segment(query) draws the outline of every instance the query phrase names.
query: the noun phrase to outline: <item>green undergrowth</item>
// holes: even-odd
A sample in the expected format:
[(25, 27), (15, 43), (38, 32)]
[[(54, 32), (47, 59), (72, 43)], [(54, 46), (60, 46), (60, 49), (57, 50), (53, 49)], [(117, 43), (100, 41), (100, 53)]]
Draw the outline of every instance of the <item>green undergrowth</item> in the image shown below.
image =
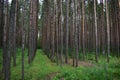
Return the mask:
[[(95, 65), (93, 68), (92, 66), (90, 67), (91, 66), (87, 67), (79, 66), (79, 67), (67, 70), (63, 69), (60, 74), (56, 75), (53, 80), (62, 80), (60, 79), (69, 80), (120, 80), (120, 59), (119, 59), (115, 57), (110, 57), (110, 61), (108, 64), (106, 58), (102, 56), (99, 57), (99, 61), (97, 64), (93, 59), (92, 61), (94, 65), (95, 63)], [(91, 57), (92, 55), (89, 57), (92, 58), (94, 57)]]
[[(43, 50), (37, 50), (36, 56), (34, 60), (31, 64), (28, 64), (28, 60), (29, 59), (25, 58), (25, 80), (37, 80), (44, 79), (46, 76), (47, 75), (53, 72), (59, 71), (58, 70), (58, 69), (56, 65), (54, 64), (56, 63), (52, 63), (42, 51)], [(21, 73), (21, 67), (20, 69), (21, 65), (20, 63), (22, 62), (18, 62), (18, 66), (16, 68), (12, 68), (12, 73), (13, 73), (11, 77), (12, 79), (17, 80), (15, 79), (20, 80), (21, 79), (21, 75), (20, 77)], [(17, 61), (22, 61), (20, 59), (22, 58), (18, 58), (19, 60)], [(27, 57), (27, 55), (24, 56)], [(18, 77), (19, 75), (19, 79)], [(18, 72), (20, 73), (17, 73)]]
[[(26, 48), (25, 53), (25, 68), (24, 66), (25, 74), (25, 80), (50, 80), (47, 77), (49, 76), (53, 78), (52, 80), (61, 80), (59, 79), (68, 80), (120, 80), (120, 59), (119, 59), (115, 57), (110, 57), (110, 61), (109, 63), (105, 62), (108, 61), (102, 56), (99, 57), (99, 62), (97, 63), (95, 62), (94, 55), (88, 55), (87, 58), (88, 59), (96, 66), (88, 67), (90, 66), (86, 67), (81, 66), (76, 68), (69, 65), (63, 64), (63, 66), (61, 67), (56, 65), (56, 63), (51, 62), (41, 49), (38, 49), (35, 57), (33, 62), (30, 64), (28, 64), (28, 53)], [(20, 47), (17, 51), (17, 66), (15, 67), (13, 67), (13, 61), (11, 61), (11, 80), (21, 80), (21, 63), (21, 50)], [(0, 48), (0, 73), (2, 69), (2, 51)], [(1, 73), (0, 74), (0, 80), (3, 80), (3, 77)], [(54, 74), (54, 76), (51, 76), (51, 74)]]
[[(36, 55), (36, 57), (35, 57), (33, 62), (30, 64), (28, 64), (28, 57), (27, 54), (28, 56), (27, 51), (26, 49), (25, 53), (25, 68), (24, 66), (25, 70), (24, 68), (25, 72), (25, 80), (44, 80), (45, 77), (50, 74), (56, 72), (58, 72), (59, 68), (56, 64), (51, 62), (43, 52), (42, 50), (38, 49)], [(11, 65), (11, 80), (21, 80), (21, 70), (22, 72), (21, 67), (21, 49), (18, 49), (17, 58), (17, 66), (15, 67), (13, 67), (13, 62)], [(3, 65), (0, 65), (0, 71), (2, 66)], [(2, 79), (1, 77), (0, 80)], [(1, 57), (0, 59), (1, 61)]]

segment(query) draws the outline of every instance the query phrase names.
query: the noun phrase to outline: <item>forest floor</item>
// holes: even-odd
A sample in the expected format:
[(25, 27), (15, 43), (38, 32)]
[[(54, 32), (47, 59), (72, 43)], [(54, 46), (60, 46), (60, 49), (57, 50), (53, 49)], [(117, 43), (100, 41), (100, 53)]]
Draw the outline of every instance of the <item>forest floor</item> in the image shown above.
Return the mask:
[[(78, 66), (90, 67), (94, 67), (96, 65), (92, 63), (93, 62), (87, 61), (80, 61), (79, 59), (78, 64)], [(69, 63), (72, 67), (73, 63), (73, 59), (69, 59), (68, 61), (68, 65)]]
[[(72, 67), (72, 64), (73, 60), (71, 59), (69, 59), (69, 64), (63, 64), (63, 67), (57, 66), (55, 62), (51, 62), (51, 60), (46, 56), (42, 50), (38, 49), (34, 60), (31, 64), (28, 64), (27, 49), (25, 52), (25, 80), (120, 80), (120, 59), (115, 58), (111, 57), (111, 59), (110, 63), (106, 63), (104, 58), (102, 56), (100, 59), (99, 63), (95, 63), (95, 61), (79, 61), (79, 67)], [(13, 62), (11, 65), (11, 80), (21, 80), (21, 49), (18, 49), (17, 58), (17, 66), (15, 67), (13, 67)], [(1, 72), (2, 66), (2, 51), (0, 48), (0, 80), (3, 80), (3, 76)]]

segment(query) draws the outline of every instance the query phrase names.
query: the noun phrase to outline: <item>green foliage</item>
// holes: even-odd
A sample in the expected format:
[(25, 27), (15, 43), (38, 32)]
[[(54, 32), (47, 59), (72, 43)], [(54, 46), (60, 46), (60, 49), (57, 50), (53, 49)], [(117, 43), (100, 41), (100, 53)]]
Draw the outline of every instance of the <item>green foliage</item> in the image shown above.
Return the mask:
[(120, 79), (119, 75), (120, 77), (120, 70), (118, 71), (114, 71), (114, 69), (102, 67), (88, 68), (83, 67), (79, 67), (76, 69), (66, 70), (64, 71), (60, 74), (55, 77), (54, 76), (54, 80), (61, 80), (59, 79), (64, 78), (64, 80), (115, 80), (113, 79), (118, 80)]
[[(25, 68), (24, 66), (25, 70), (25, 80), (39, 80), (43, 79), (44, 80), (44, 78), (47, 78), (45, 77), (51, 73), (58, 72), (58, 68), (59, 69), (57, 65), (56, 67), (56, 64), (51, 62), (43, 52), (42, 50), (38, 49), (36, 55), (35, 59), (34, 60), (31, 64), (28, 64), (28, 57), (27, 50), (25, 50)], [(21, 49), (16, 50), (18, 51), (17, 54), (17, 66), (15, 67), (13, 67), (13, 62), (12, 60), (11, 67), (11, 79), (14, 80), (21, 80), (21, 75), (22, 77), (21, 73), (22, 69), (21, 71), (22, 67), (21, 69), (21, 62), (22, 64), (21, 59), (21, 54), (22, 56), (21, 51)], [(1, 63), (0, 65), (0, 70), (1, 72), (2, 65)], [(1, 61), (2, 57), (1, 55), (0, 55), (0, 63), (2, 60)], [(0, 80), (3, 80), (1, 76), (0, 75)], [(0, 53), (1, 54), (2, 53), (0, 49)]]
[(112, 57), (111, 56), (111, 60), (110, 63), (106, 63), (105, 59), (103, 59), (105, 58), (101, 56), (100, 59), (99, 63), (96, 63), (96, 66), (92, 67), (80, 67), (67, 70), (62, 70), (61, 73), (54, 77), (54, 80), (59, 80), (63, 78), (65, 80), (120, 80), (120, 62), (119, 64), (120, 60), (119, 59)]
[[(64, 64), (62, 67), (58, 66), (54, 63), (49, 60), (42, 50), (38, 49), (34, 60), (33, 63), (29, 64), (28, 63), (28, 53), (26, 48), (25, 53), (25, 80), (48, 80), (47, 77), (49, 75), (53, 73), (57, 73), (52, 77), (54, 77), (53, 80), (58, 80), (62, 79), (67, 80), (120, 80), (120, 59), (117, 58), (112, 56), (110, 58), (110, 63), (107, 63), (107, 62), (106, 58), (101, 55), (99, 58), (99, 63), (95, 63), (94, 58), (94, 53), (87, 53), (87, 59), (91, 60), (96, 66), (92, 67), (88, 66), (89, 67), (81, 67), (83, 66), (76, 68), (75, 68), (69, 65)], [(21, 48), (17, 49), (17, 66), (15, 67), (13, 67), (13, 62), (12, 60), (11, 69), (11, 79), (14, 80), (21, 80), (21, 49), (19, 49)], [(0, 72), (2, 69), (2, 51), (0, 48)], [(3, 80), (3, 75), (0, 74), (0, 80)]]

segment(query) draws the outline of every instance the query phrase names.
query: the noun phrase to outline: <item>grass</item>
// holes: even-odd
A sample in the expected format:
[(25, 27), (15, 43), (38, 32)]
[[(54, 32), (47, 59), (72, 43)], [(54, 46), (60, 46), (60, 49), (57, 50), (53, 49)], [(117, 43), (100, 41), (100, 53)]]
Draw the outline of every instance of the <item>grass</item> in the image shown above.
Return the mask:
[[(43, 51), (39, 49), (40, 50), (37, 50), (36, 56), (34, 60), (31, 64), (28, 64), (27, 51), (26, 49), (25, 54), (25, 80), (43, 80), (41, 79), (45, 80), (43, 79), (49, 74), (54, 72), (58, 72), (59, 68), (60, 67), (56, 66), (56, 64), (51, 62), (43, 52)], [(18, 49), (17, 58), (17, 66), (15, 67), (12, 66), (13, 64), (12, 62), (11, 66), (11, 79), (14, 80), (21, 80), (21, 70), (22, 72), (21, 67), (21, 51), (22, 50)], [(3, 65), (0, 65), (0, 71), (2, 66)], [(2, 50), (0, 53), (1, 55)], [(0, 61), (2, 61), (1, 59)], [(0, 79), (1, 80), (1, 77)]]
[[(111, 57), (110, 61), (111, 62), (107, 63), (105, 57), (101, 56), (99, 58), (99, 63), (96, 63), (93, 59), (92, 62), (97, 66), (91, 67), (87, 67), (79, 66), (79, 67), (68, 70), (67, 70), (60, 71), (62, 72), (54, 77), (54, 80), (59, 80), (63, 78), (65, 80), (120, 80), (120, 59), (119, 59), (115, 57)], [(92, 54), (90, 57), (91, 59)], [(92, 59), (94, 57), (93, 55)]]
[[(101, 56), (99, 59), (99, 63), (95, 63), (94, 59), (93, 62), (96, 66), (92, 67), (85, 67), (81, 66), (77, 68), (75, 68), (69, 65), (64, 64), (63, 67), (57, 66), (56, 63), (51, 62), (41, 49), (38, 49), (34, 60), (31, 64), (28, 64), (28, 58), (27, 53), (28, 53), (26, 49), (25, 52), (25, 80), (48, 80), (47, 77), (48, 76), (54, 73), (55, 73), (53, 80), (61, 80), (59, 79), (64, 78), (64, 80), (120, 80), (120, 59), (119, 59), (115, 57), (111, 57), (110, 63), (106, 63), (105, 60), (106, 60), (105, 58)], [(21, 80), (21, 49), (19, 48), (17, 52), (18, 52), (17, 55), (17, 66), (15, 67), (13, 67), (13, 60), (11, 63), (11, 80)], [(2, 51), (0, 48), (0, 72), (2, 68)], [(95, 56), (90, 55), (86, 57), (90, 58), (92, 58)], [(3, 80), (3, 76), (1, 74), (0, 76), (0, 80)]]

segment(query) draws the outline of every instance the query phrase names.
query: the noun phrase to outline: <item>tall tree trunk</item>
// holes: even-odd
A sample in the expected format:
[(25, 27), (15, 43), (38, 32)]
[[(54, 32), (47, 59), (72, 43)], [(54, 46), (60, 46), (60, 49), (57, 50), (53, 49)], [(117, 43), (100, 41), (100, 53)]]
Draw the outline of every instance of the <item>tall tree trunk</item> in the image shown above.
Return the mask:
[(76, 21), (75, 26), (75, 41), (76, 49), (75, 54), (76, 52), (76, 58), (75, 56), (76, 60), (76, 68), (78, 65), (78, 53), (79, 55), (78, 50), (78, 21), (77, 8), (78, 5), (76, 4), (78, 4), (77, 1), (78, 0), (75, 0), (75, 23)]
[(4, 21), (3, 34), (3, 71), (4, 75), (5, 75), (7, 71), (6, 70), (6, 66), (7, 52), (7, 36), (8, 22), (8, 18), (9, 20), (8, 15), (8, 0), (7, 0), (5, 1), (4, 2)]
[(62, 0), (60, 0), (60, 27), (61, 39), (61, 44), (60, 48), (61, 46), (60, 59), (60, 64), (62, 67), (62, 61), (63, 49), (63, 30), (62, 17), (63, 17), (62, 14), (63, 13), (62, 10)]
[(12, 14), (16, 14), (15, 15), (14, 19), (15, 17), (14, 22), (13, 35), (13, 65), (16, 66), (16, 34), (17, 22), (17, 14), (18, 4), (18, 0), (16, 0), (15, 7), (15, 13)]
[(78, 0), (79, 5), (78, 6), (78, 14), (79, 16), (78, 27), (79, 25), (78, 30), (78, 36), (79, 40), (78, 38), (79, 46), (79, 53), (81, 50), (81, 33), (82, 25), (81, 27), (82, 21), (81, 23), (82, 20), (81, 19), (82, 13), (81, 2), (83, 2)]
[(13, 52), (14, 47), (13, 46), (13, 34), (14, 30), (13, 32), (14, 28), (15, 15), (16, 1), (18, 0), (12, 0), (10, 11), (10, 17), (9, 21), (10, 21), (9, 29), (8, 42), (8, 51), (6, 61), (6, 69), (5, 80), (10, 80), (10, 75), (11, 61), (11, 56)]
[(33, 0), (35, 1), (31, 0), (30, 1), (30, 21), (29, 32), (28, 36), (29, 34), (29, 38), (28, 42), (29, 44), (28, 49), (29, 59), (29, 63), (30, 63), (33, 61), (36, 51), (37, 46), (36, 48), (37, 44), (36, 46), (37, 42), (37, 38), (38, 34), (37, 36), (38, 32), (38, 28), (37, 30), (38, 24), (37, 26), (38, 22), (38, 0)]
[(22, 20), (21, 18), (22, 26), (22, 62), (21, 60), (22, 66), (22, 72), (21, 70), (22, 74), (22, 80), (24, 80), (24, 58), (25, 44), (25, 32), (26, 30), (25, 29), (27, 25), (26, 26), (27, 21), (27, 17), (26, 19), (27, 14), (26, 9), (27, 5), (27, 1), (25, 0), (24, 1), (22, 8)]
[(106, 14), (107, 26), (107, 62), (109, 62), (110, 49), (110, 28), (109, 15), (109, 11), (108, 0), (104, 0), (106, 1)]
[(82, 46), (83, 52), (83, 61), (85, 57), (85, 0), (82, 0), (82, 44), (83, 48)]
[(64, 41), (66, 41), (65, 45), (66, 43), (66, 47), (65, 58), (65, 63), (68, 63), (68, 56), (69, 44), (68, 45), (69, 39), (69, 0), (66, 0), (66, 40)]
[(74, 53), (75, 45), (75, 39), (74, 41), (75, 35), (75, 28), (74, 30), (75, 26), (75, 4), (74, 0), (72, 0), (72, 5), (71, 3), (72, 11), (72, 52), (73, 56), (72, 54), (73, 60), (73, 66), (75, 66), (75, 51)]
[(3, 20), (4, 22), (3, 17), (3, 10), (4, 4), (4, 0), (0, 0), (0, 49), (2, 46), (3, 38), (2, 40), (3, 36), (3, 22), (4, 24)]
[(32, 51), (32, 46), (33, 48), (32, 42), (32, 38), (31, 40), (32, 36), (31, 37), (32, 32), (31, 29), (32, 31), (31, 27), (32, 29), (32, 13), (33, 15), (32, 10), (32, 5), (33, 7), (32, 2), (32, 0), (30, 0), (30, 18), (29, 27), (28, 40), (28, 56), (29, 54), (28, 58), (28, 62), (31, 63), (32, 58), (31, 60), (32, 56), (30, 55), (34, 54)]
[(117, 35), (116, 34), (117, 40), (116, 42), (117, 46), (117, 56), (119, 57), (120, 56), (119, 49), (120, 44), (119, 43), (119, 39), (120, 41), (119, 36), (119, 25), (120, 27), (119, 20), (119, 9), (120, 11), (119, 6), (119, 1), (117, 0), (115, 1), (116, 5), (116, 21), (117, 25), (116, 23), (117, 27), (116, 25), (117, 29), (116, 33)]
[(96, 7), (96, 0), (94, 0), (94, 10), (95, 22), (95, 40), (96, 44), (95, 55), (96, 62), (98, 62), (98, 29), (97, 31), (98, 27), (97, 24), (97, 20)]
[(104, 56), (105, 52), (105, 29), (104, 25), (105, 27), (104, 22), (104, 12), (103, 8), (104, 8), (103, 0), (100, 0), (101, 10), (101, 22), (102, 32), (101, 37), (102, 35), (102, 53)]
[[(118, 20), (119, 25), (117, 26), (120, 26), (120, 0), (118, 0), (118, 7), (119, 5), (118, 9), (118, 13), (119, 21)], [(120, 54), (120, 27), (118, 27), (119, 33), (119, 38), (118, 43), (118, 47), (119, 51), (118, 49), (119, 56)]]
[(53, 5), (54, 5), (53, 7), (53, 11), (52, 18), (53, 16), (52, 25), (51, 29), (52, 27), (51, 32), (51, 36), (52, 38), (51, 39), (52, 43), (51, 41), (52, 49), (52, 51), (51, 58), (53, 62), (55, 55), (55, 0), (54, 0)]
[(56, 0), (55, 1), (55, 7), (56, 11), (55, 20), (55, 24), (56, 28), (55, 26), (56, 30), (56, 58), (57, 66), (59, 64), (58, 55), (58, 45), (59, 47), (58, 42), (58, 3), (57, 5), (58, 1)]
[(23, 23), (22, 35), (22, 80), (24, 80), (24, 57), (25, 45), (25, 30), (24, 25)]
[(47, 6), (46, 4), (47, 9), (46, 7), (47, 11), (46, 13), (47, 19), (46, 17), (47, 21), (46, 27), (47, 33), (46, 39), (47, 37), (46, 41), (47, 40), (46, 44), (47, 42), (46, 48), (46, 50), (47, 48), (46, 53), (49, 58), (49, 54), (47, 54), (51, 52), (49, 52), (50, 46), (49, 42), (50, 44), (50, 14), (49, 16), (50, 10), (50, 1), (46, 1)]

